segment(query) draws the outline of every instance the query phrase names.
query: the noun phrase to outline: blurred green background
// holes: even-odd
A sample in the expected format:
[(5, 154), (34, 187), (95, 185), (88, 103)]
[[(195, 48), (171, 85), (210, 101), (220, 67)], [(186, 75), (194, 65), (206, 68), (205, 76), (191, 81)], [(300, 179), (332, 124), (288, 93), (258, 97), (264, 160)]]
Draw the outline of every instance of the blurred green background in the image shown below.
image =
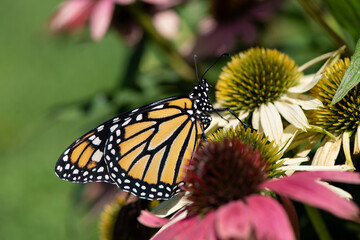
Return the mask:
[[(0, 10), (0, 155), (1, 162), (0, 175), (1, 192), (0, 197), (0, 239), (97, 239), (98, 213), (86, 212), (77, 199), (82, 185), (62, 181), (55, 176), (54, 167), (58, 157), (69, 144), (86, 131), (119, 112), (167, 96), (180, 93), (193, 86), (188, 82), (180, 89), (184, 85), (180, 77), (164, 61), (159, 48), (154, 47), (151, 42), (145, 42), (142, 52), (142, 57), (134, 71), (128, 69), (130, 58), (136, 56), (136, 49), (128, 47), (114, 31), (109, 31), (101, 42), (96, 43), (84, 36), (71, 38), (51, 37), (46, 28), (47, 22), (60, 0), (47, 0), (31, 1), (20, 0), (16, 1), (4, 1)], [(276, 48), (290, 55), (299, 65), (327, 51), (333, 50), (338, 47), (315, 22), (310, 19), (297, 1), (285, 1), (271, 20), (259, 26), (259, 40), (257, 44), (272, 48)], [(194, 25), (206, 12), (208, 6), (207, 1), (192, 1), (193, 7), (179, 7), (177, 10), (182, 17), (191, 16), (189, 26)], [(222, 64), (208, 74), (208, 79), (214, 84)], [(198, 59), (203, 73), (211, 59)], [(133, 71), (135, 78), (124, 82), (124, 73)]]

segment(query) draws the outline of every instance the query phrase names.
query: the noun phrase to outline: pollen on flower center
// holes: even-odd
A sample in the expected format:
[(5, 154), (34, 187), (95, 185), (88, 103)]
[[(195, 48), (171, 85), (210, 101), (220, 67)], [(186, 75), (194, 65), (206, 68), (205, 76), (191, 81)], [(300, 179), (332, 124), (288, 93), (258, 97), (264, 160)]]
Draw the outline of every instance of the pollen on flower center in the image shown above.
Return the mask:
[(346, 71), (350, 63), (350, 58), (346, 58), (342, 61), (341, 59), (332, 66), (325, 69), (325, 73), (323, 77), (313, 89), (311, 89), (310, 94), (320, 100), (324, 106), (317, 110), (308, 111), (308, 118), (310, 123), (321, 127), (333, 133), (340, 133), (346, 131), (354, 132), (360, 124), (360, 97), (359, 92), (360, 90), (358, 85), (349, 91), (341, 101), (333, 105), (330, 105), (331, 101), (335, 94)]
[(294, 61), (286, 55), (275, 50), (260, 48), (253, 48), (232, 57), (232, 61), (224, 68), (216, 86), (217, 91), (216, 94), (218, 101), (223, 107), (228, 107), (238, 114), (240, 110), (252, 110), (264, 103), (276, 101), (291, 87), (296, 85), (302, 76), (302, 72), (298, 72), (298, 68)]
[(204, 143), (203, 147), (199, 148), (190, 162), (188, 171), (184, 180), (186, 184), (186, 190), (190, 193), (189, 200), (193, 202), (190, 208), (190, 212), (197, 213), (205, 213), (231, 201), (241, 199), (253, 193), (257, 193), (259, 184), (266, 180), (267, 176), (266, 164), (259, 151), (254, 149), (250, 144), (245, 143), (237, 138), (230, 139), (226, 138), (220, 142), (209, 141)]

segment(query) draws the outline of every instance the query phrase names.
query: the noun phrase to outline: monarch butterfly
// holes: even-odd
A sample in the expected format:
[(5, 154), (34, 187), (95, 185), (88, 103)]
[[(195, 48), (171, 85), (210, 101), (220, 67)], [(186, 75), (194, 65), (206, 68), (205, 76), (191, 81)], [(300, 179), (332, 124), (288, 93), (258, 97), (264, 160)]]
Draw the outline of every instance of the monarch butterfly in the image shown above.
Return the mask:
[(209, 85), (205, 79), (201, 79), (188, 96), (179, 96), (166, 98), (116, 116), (88, 132), (78, 139), (67, 148), (57, 161), (55, 172), (58, 177), (65, 180), (82, 183), (99, 181), (116, 184), (120, 189), (130, 192), (141, 198), (150, 199), (167, 199), (178, 192), (184, 174), (183, 167), (191, 157), (192, 152), (196, 149), (203, 132), (209, 125), (211, 121), (209, 113), (214, 110), (207, 94), (209, 90)]
[(115, 184), (124, 191), (130, 192), (140, 198), (152, 200), (165, 200), (180, 191), (184, 174), (183, 166), (187, 164), (197, 146), (204, 131), (210, 124), (212, 119), (209, 113), (226, 110), (235, 115), (230, 109), (214, 109), (208, 96), (209, 84), (202, 76), (198, 83), (187, 96), (178, 96), (166, 98), (118, 115), (86, 133), (69, 146), (62, 154), (56, 163), (55, 172), (59, 178), (73, 182), (105, 182)]

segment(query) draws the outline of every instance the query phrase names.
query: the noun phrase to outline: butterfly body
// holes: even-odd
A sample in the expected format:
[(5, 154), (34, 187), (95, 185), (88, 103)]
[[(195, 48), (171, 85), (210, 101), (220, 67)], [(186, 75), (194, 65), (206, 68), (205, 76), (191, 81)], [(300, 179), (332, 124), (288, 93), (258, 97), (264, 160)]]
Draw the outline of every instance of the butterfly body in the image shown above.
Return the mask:
[(212, 121), (209, 112), (214, 111), (208, 95), (209, 85), (203, 78), (188, 96), (169, 97), (116, 116), (88, 132), (68, 147), (60, 157), (55, 168), (55, 173), (62, 179), (74, 182), (106, 182), (115, 184), (121, 189), (132, 193), (141, 198), (150, 199), (167, 199), (178, 192), (184, 176), (184, 166), (191, 157), (198, 144), (202, 134)]

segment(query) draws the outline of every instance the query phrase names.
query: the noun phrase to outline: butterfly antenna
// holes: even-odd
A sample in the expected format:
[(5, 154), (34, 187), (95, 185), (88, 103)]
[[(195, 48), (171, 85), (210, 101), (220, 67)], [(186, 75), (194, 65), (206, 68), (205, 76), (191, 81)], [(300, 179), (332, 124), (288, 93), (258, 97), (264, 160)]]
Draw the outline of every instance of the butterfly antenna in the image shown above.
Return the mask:
[(200, 79), (203, 79), (205, 75), (214, 65), (218, 63), (220, 59), (221, 59), (225, 56), (230, 57), (230, 55), (231, 54), (225, 53), (223, 54), (219, 57), (218, 57), (214, 63), (205, 71)]
[(194, 54), (194, 62), (196, 75), (198, 82), (200, 82), (199, 75), (198, 75), (197, 60), (197, 56), (198, 55)]

